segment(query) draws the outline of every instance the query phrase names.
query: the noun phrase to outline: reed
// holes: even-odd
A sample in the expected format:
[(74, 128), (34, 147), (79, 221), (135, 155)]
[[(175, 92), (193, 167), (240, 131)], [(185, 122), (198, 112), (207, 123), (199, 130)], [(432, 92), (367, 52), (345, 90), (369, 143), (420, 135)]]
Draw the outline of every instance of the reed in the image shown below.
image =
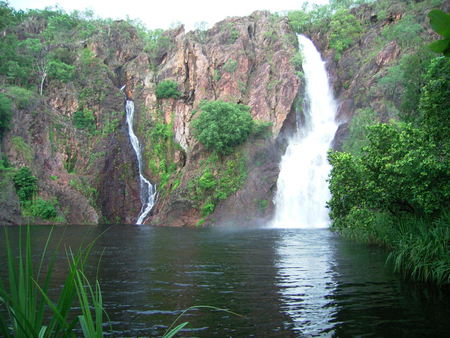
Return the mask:
[(400, 221), (398, 226), (399, 232), (392, 251), (388, 257), (388, 261), (393, 262), (394, 270), (417, 281), (426, 282), (433, 282), (439, 285), (450, 284), (450, 213), (445, 213), (434, 222), (428, 222), (424, 219), (405, 219)]
[[(83, 333), (87, 337), (98, 337), (103, 334), (98, 328), (102, 318), (101, 313), (103, 309), (98, 281), (94, 291), (84, 274), (84, 267), (94, 242), (79, 250), (74, 254), (70, 249), (67, 256), (69, 265), (68, 273), (56, 302), (52, 301), (49, 296), (49, 288), (53, 274), (56, 255), (47, 259), (47, 249), (51, 240), (52, 230), (49, 235), (41, 255), (39, 264), (36, 271), (33, 266), (30, 230), (27, 226), (24, 246), (22, 242), (22, 234), (19, 230), (19, 241), (17, 258), (13, 251), (7, 230), (5, 228), (5, 241), (6, 245), (8, 278), (6, 283), (0, 280), (0, 302), (4, 305), (6, 316), (0, 313), (0, 332), (3, 337), (75, 337), (74, 328), (80, 323)], [(79, 317), (73, 315), (73, 308), (77, 301), (80, 305), (82, 313)], [(91, 306), (94, 310), (95, 316), (91, 315)], [(46, 260), (48, 264), (44, 267)]]

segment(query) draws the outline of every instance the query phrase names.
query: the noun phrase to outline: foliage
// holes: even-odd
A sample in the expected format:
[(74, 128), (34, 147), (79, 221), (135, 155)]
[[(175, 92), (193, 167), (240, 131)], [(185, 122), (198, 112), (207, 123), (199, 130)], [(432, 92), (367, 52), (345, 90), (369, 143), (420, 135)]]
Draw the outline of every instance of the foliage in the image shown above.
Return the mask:
[(416, 280), (424, 282), (432, 280), (438, 284), (450, 284), (450, 257), (449, 253), (450, 233), (450, 215), (447, 211), (440, 218), (430, 223), (426, 220), (422, 219), (410, 218), (401, 219), (398, 225), (398, 234), (394, 237), (399, 239), (392, 243), (393, 249), (388, 258), (389, 261), (393, 262), (395, 271), (399, 272), (406, 276), (410, 275)]
[(450, 149), (449, 139), (450, 131), (450, 119), (448, 118), (450, 113), (450, 103), (448, 98), (450, 97), (450, 58), (446, 57), (440, 57), (432, 60), (428, 71), (424, 77), (426, 83), (423, 88), (419, 104), (419, 109), (423, 117), (423, 125), (426, 133), (430, 138), (427, 142), (434, 142), (437, 148), (442, 156), (448, 156)]
[(0, 93), (0, 141), (6, 131), (10, 128), (10, 124), (12, 116), (12, 103), (10, 99), (5, 95), (2, 93)]
[(28, 209), (32, 216), (37, 217), (48, 220), (49, 219), (53, 219), (57, 217), (56, 205), (56, 201), (47, 201), (41, 198), (36, 198), (31, 205), (29, 205), (27, 209)]
[[(168, 192), (169, 188), (173, 190), (177, 188), (180, 182), (174, 181), (177, 168), (173, 158), (176, 150), (182, 151), (181, 147), (175, 142), (173, 132), (173, 124), (166, 124), (158, 121), (150, 130), (148, 136), (149, 134), (150, 141), (146, 147), (145, 155), (147, 156), (150, 169), (153, 175), (157, 175), (159, 179), (159, 184), (158, 188), (163, 195)], [(169, 187), (169, 183), (172, 179), (173, 184)]]
[(25, 161), (29, 163), (32, 161), (33, 157), (33, 150), (29, 144), (25, 142), (25, 141), (22, 137), (18, 136), (11, 137), (11, 141), (12, 147), (17, 154), (21, 156)]
[(161, 29), (157, 29), (151, 31), (145, 32), (143, 36), (144, 38), (144, 49), (149, 55), (152, 66), (154, 67), (159, 64), (164, 54), (174, 45), (169, 36)]
[(238, 64), (236, 60), (232, 59), (229, 59), (224, 65), (222, 69), (222, 70), (231, 74), (233, 74), (234, 73), (236, 69)]
[(31, 171), (29, 167), (21, 167), (15, 174), (13, 177), (13, 181), (16, 189), (17, 194), (21, 202), (31, 201), (38, 190), (37, 183), (37, 177), (33, 176)]
[(348, 130), (349, 130), (348, 137), (343, 144), (343, 151), (353, 154), (360, 155), (362, 150), (364, 146), (367, 146), (368, 142), (366, 135), (367, 135), (367, 127), (368, 127), (379, 122), (376, 112), (369, 108), (364, 109), (359, 109), (355, 111), (355, 115), (349, 123)]
[[(56, 303), (52, 301), (49, 294), (54, 268), (56, 254), (47, 259), (47, 251), (51, 243), (51, 231), (43, 249), (38, 267), (33, 265), (30, 228), (27, 227), (24, 245), (22, 241), (21, 231), (19, 234), (19, 254), (17, 258), (11, 247), (7, 230), (5, 230), (8, 279), (7, 283), (0, 282), (0, 300), (5, 306), (7, 313), (0, 315), (0, 333), (5, 337), (70, 337), (74, 336), (73, 330), (80, 321), (85, 337), (101, 336), (101, 332), (97, 330), (97, 335), (91, 335), (93, 331), (86, 332), (84, 326), (90, 326), (103, 318), (99, 314), (99, 309), (103, 311), (99, 289), (95, 294), (97, 297), (89, 297), (90, 285), (83, 273), (85, 264), (93, 243), (81, 249), (75, 254), (69, 249), (67, 255), (69, 270)], [(77, 317), (72, 316), (76, 298), (81, 305), (82, 315)], [(94, 309), (96, 322), (95, 322), (91, 313), (91, 305)], [(47, 311), (51, 312), (52, 316), (47, 316)], [(49, 262), (46, 267), (44, 262)]]
[(7, 95), (13, 100), (15, 104), (18, 109), (25, 109), (29, 108), (34, 105), (37, 99), (35, 93), (25, 88), (16, 86), (11, 86), (7, 88)]
[(73, 78), (74, 74), (75, 66), (71, 65), (69, 65), (59, 60), (55, 59), (54, 60), (50, 60), (48, 64), (48, 76), (54, 78), (63, 82), (67, 82)]
[(96, 207), (96, 201), (98, 196), (98, 192), (96, 188), (87, 180), (84, 177), (80, 176), (81, 177), (74, 178), (69, 181), (69, 185), (73, 188), (78, 191), (82, 194), (88, 199), (90, 204), (94, 207)]
[(239, 32), (236, 28), (233, 23), (229, 23), (228, 25), (224, 27), (226, 32), (228, 36), (227, 39), (227, 43), (230, 44), (234, 44), (239, 37)]
[(438, 9), (434, 9), (429, 12), (428, 16), (430, 20), (430, 24), (434, 31), (444, 38), (433, 42), (428, 47), (435, 52), (439, 53), (443, 53), (445, 56), (450, 57), (450, 14), (446, 14), (446, 13)]
[(91, 110), (84, 108), (83, 110), (77, 111), (73, 114), (73, 123), (76, 128), (88, 131), (89, 133), (93, 133), (96, 129), (96, 123), (94, 114)]
[(306, 12), (305, 8), (303, 8), (303, 10), (290, 11), (288, 14), (288, 19), (291, 26), (293, 30), (297, 33), (304, 33), (307, 29), (311, 22), (311, 18), (310, 14)]
[(265, 137), (270, 135), (271, 133), (271, 128), (273, 124), (272, 122), (268, 121), (261, 121), (255, 120), (253, 126), (252, 131), (252, 135), (261, 137)]
[(155, 93), (157, 98), (160, 99), (169, 98), (173, 98), (178, 99), (181, 95), (180, 91), (178, 89), (178, 84), (176, 81), (170, 80), (165, 80), (163, 81), (162, 81), (157, 84)]
[(199, 105), (200, 115), (192, 122), (193, 132), (194, 136), (209, 150), (215, 151), (221, 154), (228, 154), (232, 152), (233, 148), (243, 143), (251, 133), (254, 123), (250, 114), (250, 108), (244, 105), (225, 102), (220, 101), (204, 101)]
[(247, 171), (244, 157), (241, 153), (237, 152), (225, 158), (220, 158), (215, 154), (211, 155), (202, 165), (203, 169), (199, 175), (189, 181), (187, 189), (189, 194), (189, 198), (193, 202), (195, 207), (200, 210), (203, 216), (207, 216), (213, 212), (219, 202), (226, 199), (240, 188), (244, 183), (247, 177)]
[(302, 69), (303, 60), (303, 56), (300, 52), (296, 52), (294, 56), (291, 59), (291, 61), (296, 71), (301, 71)]
[(396, 24), (386, 26), (382, 32), (382, 35), (386, 40), (391, 41), (395, 40), (402, 47), (406, 49), (416, 47), (421, 41), (420, 34), (423, 30), (423, 27), (418, 23), (416, 18), (412, 15), (407, 14), (402, 17)]
[(336, 51), (335, 57), (338, 61), (343, 51), (347, 49), (359, 36), (362, 31), (361, 25), (354, 15), (352, 15), (348, 10), (340, 9), (331, 16), (329, 27), (330, 36), (329, 41), (329, 46)]
[[(447, 207), (450, 196), (450, 159), (448, 155), (450, 151), (450, 122), (448, 116), (450, 109), (448, 98), (450, 94), (450, 59), (442, 57), (431, 60), (423, 77), (424, 83), (417, 108), (419, 112), (414, 114), (415, 123), (393, 122), (386, 124), (376, 124), (368, 127), (366, 145), (353, 155), (348, 153), (330, 152), (329, 159), (333, 167), (330, 176), (330, 189), (333, 196), (329, 202), (330, 216), (333, 221), (333, 228), (347, 236), (387, 245), (393, 250), (396, 269), (418, 280), (430, 280), (448, 283), (450, 269), (448, 258), (441, 253), (448, 251), (448, 229), (431, 225), (448, 223)], [(419, 231), (414, 227), (416, 223), (421, 225)], [(440, 241), (439, 236), (444, 236), (447, 240)]]

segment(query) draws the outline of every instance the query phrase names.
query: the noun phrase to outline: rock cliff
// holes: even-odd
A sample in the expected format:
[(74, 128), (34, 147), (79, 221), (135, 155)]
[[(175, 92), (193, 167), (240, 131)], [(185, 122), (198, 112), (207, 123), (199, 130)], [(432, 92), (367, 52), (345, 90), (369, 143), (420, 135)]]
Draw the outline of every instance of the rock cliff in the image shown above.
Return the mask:
[[(15, 102), (11, 126), (2, 139), (2, 152), (13, 167), (29, 166), (38, 179), (39, 195), (46, 199), (56, 199), (59, 221), (65, 223), (134, 223), (141, 207), (136, 159), (128, 137), (124, 108), (125, 99), (133, 100), (135, 104), (134, 128), (140, 141), (144, 160), (144, 174), (157, 186), (158, 194), (156, 205), (146, 223), (170, 226), (190, 226), (204, 224), (241, 224), (267, 220), (272, 215), (279, 161), (284, 149), (286, 137), (296, 124), (303, 88), (300, 68), (294, 60), (298, 49), (297, 38), (286, 17), (259, 11), (247, 17), (227, 18), (210, 29), (186, 32), (182, 26), (156, 35), (147, 35), (125, 21), (102, 22), (96, 31), (86, 38), (69, 39), (63, 44), (46, 46), (58, 57), (74, 67), (75, 73), (70, 82), (44, 77), (43, 96), (34, 93), (26, 105)], [(330, 33), (321, 27), (305, 30), (325, 57), (339, 105), (339, 118), (342, 124), (338, 131), (334, 146), (339, 149), (348, 134), (348, 122), (362, 109), (371, 108), (383, 121), (395, 115), (395, 98), (390, 98), (377, 84), (411, 47), (406, 41), (386, 35), (387, 28), (396, 26), (406, 14), (402, 2), (396, 2), (380, 15), (374, 5), (363, 5), (350, 11), (364, 27), (357, 39), (338, 57), (330, 44)], [(202, 100), (219, 100), (248, 105), (254, 121), (271, 124), (253, 135), (230, 156), (218, 156), (206, 150), (193, 136), (190, 123), (198, 116), (197, 109)], [(9, 174), (0, 179), (2, 189), (0, 219), (1, 223), (56, 222), (24, 217)], [(22, 39), (43, 35), (46, 26), (42, 20), (31, 16), (17, 27), (15, 33)], [(176, 98), (157, 98), (155, 92), (159, 83), (169, 80), (176, 81), (181, 94)], [(433, 39), (433, 34), (427, 25), (424, 7), (417, 32), (425, 39)], [(212, 179), (216, 189), (202, 187), (201, 181), (207, 178)]]
[[(276, 180), (280, 146), (276, 141), (284, 129), (299, 91), (300, 83), (291, 60), (296, 52), (296, 38), (286, 19), (266, 12), (255, 12), (250, 17), (226, 19), (207, 31), (185, 32), (182, 26), (162, 34), (167, 43), (152, 54), (145, 46), (145, 40), (134, 27), (122, 21), (105, 24), (95, 35), (84, 41), (76, 41), (63, 47), (73, 55), (71, 61), (76, 68), (76, 77), (70, 82), (47, 79), (43, 88), (43, 96), (36, 96), (34, 104), (24, 108), (15, 105), (12, 126), (3, 139), (3, 150), (13, 167), (29, 166), (38, 179), (39, 195), (46, 199), (56, 198), (60, 220), (69, 223), (134, 223), (140, 208), (136, 160), (127, 135), (124, 108), (125, 98), (134, 100), (136, 109), (134, 127), (141, 142), (145, 164), (144, 173), (157, 185), (159, 192), (157, 203), (148, 222), (154, 224), (179, 226), (192, 225), (207, 220), (201, 210), (203, 200), (193, 201), (192, 187), (188, 184), (201, 176), (204, 162), (212, 155), (191, 136), (190, 123), (201, 100), (219, 100), (250, 105), (252, 118), (260, 122), (270, 122), (269, 130), (262, 135), (255, 135), (239, 149), (242, 178), (239, 184), (228, 193), (225, 200), (216, 201), (216, 211), (208, 219), (212, 222), (243, 212), (248, 219), (269, 215), (272, 195)], [(9, 191), (7, 200), (15, 206), (2, 213), (3, 222), (24, 223), (12, 184), (5, 180), (5, 191)], [(172, 80), (178, 83), (181, 97), (177, 99), (156, 99), (155, 90), (158, 82)], [(23, 35), (41, 34), (45, 26), (30, 19), (19, 28)], [(88, 128), (77, 126), (75, 121), (78, 114), (92, 115), (94, 125)], [(156, 128), (163, 128), (171, 135), (163, 140), (154, 137)], [(222, 157), (217, 164), (211, 162), (217, 175), (228, 160)], [(163, 153), (155, 151), (161, 147), (165, 148)], [(31, 222), (46, 222), (35, 218)]]

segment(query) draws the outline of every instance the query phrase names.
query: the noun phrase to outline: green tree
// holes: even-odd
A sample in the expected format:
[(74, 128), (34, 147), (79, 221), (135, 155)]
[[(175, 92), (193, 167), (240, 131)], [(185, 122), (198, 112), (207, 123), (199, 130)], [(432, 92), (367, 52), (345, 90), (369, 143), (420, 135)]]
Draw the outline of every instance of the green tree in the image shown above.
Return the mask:
[(341, 57), (343, 51), (347, 49), (358, 38), (362, 31), (362, 28), (360, 23), (355, 16), (351, 14), (348, 10), (342, 9), (338, 9), (331, 18), (329, 26), (330, 34), (329, 43), (331, 48), (333, 48), (336, 52), (335, 58), (338, 59)]
[(158, 99), (170, 98), (174, 98), (176, 99), (180, 97), (181, 95), (180, 91), (178, 89), (178, 84), (176, 81), (170, 80), (166, 80), (159, 82), (156, 87), (156, 91), (155, 94)]
[(442, 150), (441, 155), (448, 158), (450, 147), (449, 137), (450, 133), (450, 80), (450, 58), (446, 57), (438, 57), (431, 61), (428, 71), (424, 77), (425, 83), (420, 99), (419, 108), (423, 117), (423, 125), (426, 132), (429, 137), (431, 142), (435, 143), (438, 148)]
[(192, 122), (194, 136), (208, 149), (223, 154), (231, 153), (234, 147), (243, 143), (248, 137), (252, 131), (254, 123), (250, 114), (250, 107), (244, 105), (226, 102), (220, 101), (205, 101), (201, 103), (199, 107), (200, 113), (199, 117)]
[(17, 194), (19, 198), (22, 203), (29, 201), (31, 201), (38, 190), (37, 183), (37, 177), (33, 176), (31, 170), (27, 167), (21, 167), (15, 174), (13, 177), (13, 181), (16, 189)]
[(5, 132), (9, 129), (12, 116), (12, 105), (11, 101), (7, 96), (2, 93), (0, 93), (0, 141), (3, 136)]
[(90, 110), (85, 108), (82, 110), (78, 111), (74, 113), (73, 118), (73, 123), (75, 127), (79, 129), (86, 130), (91, 133), (93, 133), (96, 129), (96, 123), (94, 113)]

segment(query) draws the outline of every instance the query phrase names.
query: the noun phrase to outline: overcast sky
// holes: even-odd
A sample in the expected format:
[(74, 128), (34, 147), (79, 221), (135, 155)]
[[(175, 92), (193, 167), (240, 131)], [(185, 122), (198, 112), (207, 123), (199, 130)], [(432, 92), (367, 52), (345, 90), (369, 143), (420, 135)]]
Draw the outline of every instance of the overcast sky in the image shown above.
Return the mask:
[[(221, 0), (219, 1), (209, 0), (124, 0), (120, 1), (114, 0), (10, 0), (9, 3), (14, 9), (42, 9), (46, 7), (58, 5), (69, 12), (76, 9), (78, 10), (91, 9), (99, 16), (103, 18), (124, 19), (128, 16), (132, 19), (138, 19), (144, 23), (149, 29), (161, 28), (168, 29), (172, 24), (181, 22), (185, 25), (187, 29), (193, 29), (197, 23), (206, 22), (211, 25), (229, 16), (245, 16), (250, 14), (254, 11), (264, 9), (272, 12), (299, 9), (304, 1), (300, 0)], [(312, 3), (323, 4), (328, 2), (328, 0), (314, 0), (308, 2)]]

